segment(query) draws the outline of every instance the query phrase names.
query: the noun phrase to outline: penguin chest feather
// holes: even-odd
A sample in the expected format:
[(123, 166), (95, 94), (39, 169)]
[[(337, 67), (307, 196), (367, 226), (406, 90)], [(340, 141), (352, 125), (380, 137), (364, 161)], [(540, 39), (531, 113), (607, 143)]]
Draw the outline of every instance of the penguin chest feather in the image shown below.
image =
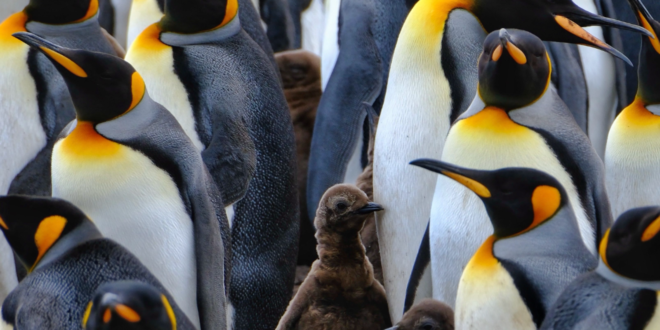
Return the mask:
[(115, 240), (137, 256), (140, 261), (151, 271), (168, 290), (193, 323), (199, 325), (196, 298), (196, 264), (192, 221), (186, 210), (177, 186), (168, 173), (158, 167), (145, 155), (126, 146), (109, 140), (98, 134), (91, 123), (79, 122), (69, 136), (57, 142), (54, 148), (52, 162), (53, 196), (65, 199), (73, 203), (86, 213), (105, 237)]
[[(529, 128), (513, 121), (504, 110), (493, 107), (486, 108), (472, 116), (457, 122), (449, 133), (443, 154), (442, 160), (461, 166), (478, 169), (489, 170), (507, 167), (527, 167), (546, 172), (556, 178), (565, 188), (577, 220), (582, 238), (588, 248), (594, 254), (594, 231), (582, 205), (580, 196), (569, 174), (541, 135)], [(478, 198), (462, 186), (446, 179), (442, 183), (451, 191), (452, 199), (460, 199), (455, 205), (461, 205), (464, 196), (469, 194), (478, 204)], [(487, 230), (491, 228), (486, 212), (475, 214), (481, 220), (473, 219), (466, 221), (453, 221), (459, 226), (468, 226), (473, 227), (478, 224)], [(524, 108), (513, 111), (526, 111)]]
[(457, 294), (455, 321), (457, 330), (478, 329), (514, 329), (518, 330), (529, 329), (537, 329), (530, 312), (516, 287), (513, 279), (493, 254), (494, 237), (490, 236), (484, 243), (467, 265), (461, 277)]
[(159, 30), (155, 24), (147, 28), (135, 41), (127, 53), (126, 60), (143, 76), (149, 95), (172, 113), (198, 150), (203, 151), (204, 147), (195, 129), (195, 119), (193, 113), (193, 109), (188, 97), (188, 92), (175, 71), (173, 49), (159, 40)]
[(657, 204), (660, 197), (660, 176), (656, 173), (660, 165), (660, 117), (648, 110), (639, 99), (622, 111), (614, 122), (609, 133), (605, 158), (606, 174), (606, 179), (613, 215), (616, 217), (631, 208)]
[(27, 45), (11, 35), (16, 32), (25, 31), (25, 22), (27, 18), (24, 13), (20, 12), (11, 16), (0, 25), (0, 62), (4, 68), (0, 78), (0, 151), (2, 155), (0, 159), (0, 194), (6, 194), (13, 179), (38, 153), (46, 144), (46, 135), (42, 127), (37, 97), (37, 91), (35, 82), (31, 76), (27, 62), (29, 49)]

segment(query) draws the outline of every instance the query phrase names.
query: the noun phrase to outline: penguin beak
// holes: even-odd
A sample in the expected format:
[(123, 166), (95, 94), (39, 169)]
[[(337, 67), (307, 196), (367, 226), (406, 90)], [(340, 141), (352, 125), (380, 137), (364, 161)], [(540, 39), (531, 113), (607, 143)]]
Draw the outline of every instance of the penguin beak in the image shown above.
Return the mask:
[(499, 32), (500, 45), (497, 46), (493, 52), (492, 57), (492, 61), (497, 61), (500, 59), (504, 49), (506, 49), (508, 53), (515, 62), (521, 65), (527, 64), (527, 58), (523, 51), (519, 48), (511, 41), (511, 37), (506, 29), (502, 28)]
[(355, 211), (354, 212), (354, 213), (359, 214), (367, 214), (383, 210), (384, 208), (380, 205), (376, 203), (372, 202), (367, 203), (364, 207), (363, 207)]
[(74, 75), (83, 78), (87, 78), (87, 73), (76, 63), (70, 58), (73, 51), (59, 46), (52, 43), (34, 34), (26, 32), (18, 32), (13, 34), (14, 37), (20, 40), (33, 48), (38, 50), (48, 57), (56, 66), (61, 71), (60, 67)]
[(649, 32), (650, 36), (648, 36), (651, 43), (656, 51), (656, 52), (660, 53), (660, 41), (658, 38), (658, 32), (660, 32), (660, 23), (654, 20), (651, 15), (642, 3), (641, 0), (628, 0), (631, 6), (636, 15), (638, 22)]
[(483, 176), (483, 172), (481, 171), (467, 169), (451, 165), (447, 163), (432, 159), (418, 159), (411, 162), (409, 164), (417, 166), (448, 177), (470, 189), (481, 198), (491, 198), (491, 192), (479, 178)]

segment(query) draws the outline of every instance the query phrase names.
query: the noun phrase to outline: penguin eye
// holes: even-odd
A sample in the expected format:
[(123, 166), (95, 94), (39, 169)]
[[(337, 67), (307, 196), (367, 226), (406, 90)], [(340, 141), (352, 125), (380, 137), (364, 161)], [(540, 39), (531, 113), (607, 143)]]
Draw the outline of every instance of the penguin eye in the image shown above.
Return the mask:
[(342, 212), (346, 210), (348, 208), (348, 204), (346, 203), (347, 202), (341, 201), (337, 203), (336, 203), (335, 207), (338, 211)]

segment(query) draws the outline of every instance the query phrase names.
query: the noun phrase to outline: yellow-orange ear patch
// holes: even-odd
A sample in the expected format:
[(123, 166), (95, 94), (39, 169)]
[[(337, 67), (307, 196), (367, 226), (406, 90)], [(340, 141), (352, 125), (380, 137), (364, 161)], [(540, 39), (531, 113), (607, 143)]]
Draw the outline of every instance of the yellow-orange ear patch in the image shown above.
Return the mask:
[(534, 214), (534, 219), (529, 228), (532, 228), (554, 215), (558, 209), (561, 203), (561, 195), (558, 189), (554, 187), (544, 185), (536, 187), (531, 197)]
[(115, 306), (115, 310), (119, 316), (123, 318), (127, 321), (133, 323), (139, 322), (141, 318), (140, 319), (140, 315), (131, 308), (127, 306), (122, 304), (117, 304), (119, 305)]
[(238, 5), (239, 7), (237, 0), (228, 0), (226, 5), (226, 9), (225, 16), (223, 20), (219, 26), (223, 26), (229, 22), (235, 17), (237, 12), (238, 12)]
[(168, 316), (171, 322), (172, 328), (172, 330), (176, 330), (177, 326), (176, 317), (170, 304), (166, 296), (161, 294), (161, 299), (165, 307)]
[(89, 317), (91, 313), (92, 305), (93, 307), (93, 303), (91, 300), (88, 304), (86, 309), (84, 313), (82, 323), (83, 329), (86, 329), (86, 326), (88, 322)]
[(509, 41), (507, 41), (507, 45), (506, 47), (509, 53), (516, 63), (523, 65), (527, 63), (527, 59), (523, 51)]
[(40, 49), (45, 52), (48, 56), (61, 65), (73, 74), (79, 77), (85, 78), (89, 75), (77, 64), (67, 57), (48, 48), (41, 46)]
[(2, 218), (1, 216), (0, 219), (0, 226), (6, 230), (8, 230), (8, 227)]
[(643, 242), (645, 242), (655, 237), (660, 230), (660, 217), (658, 217), (645, 229), (642, 235), (641, 240)]
[(103, 322), (105, 323), (109, 323), (111, 319), (112, 315), (111, 311), (108, 307), (104, 312), (103, 317)]
[(145, 84), (143, 79), (137, 71), (132, 74), (132, 80), (131, 84), (132, 92), (132, 102), (128, 110), (129, 111), (133, 109), (142, 99), (145, 93)]
[(653, 35), (655, 39), (648, 37), (655, 50), (659, 55), (660, 53), (660, 41), (654, 30), (651, 26), (647, 19), (639, 12), (637, 14), (641, 22), (643, 27), (647, 30)]
[(601, 258), (607, 267), (611, 269), (607, 261), (606, 254), (607, 247), (610, 231), (610, 229), (608, 229), (601, 240), (599, 247), (599, 253), (601, 257)]
[(43, 256), (48, 250), (59, 238), (67, 222), (67, 221), (64, 217), (55, 215), (43, 219), (40, 223), (34, 235), (35, 243), (38, 250), (38, 255), (30, 270), (31, 272)]
[(441, 171), (443, 175), (444, 175), (456, 181), (471, 190), (479, 196), (485, 198), (491, 197), (490, 191), (482, 184), (474, 180), (458, 174), (452, 172), (446, 171)]
[(496, 62), (499, 60), (502, 54), (503, 50), (501, 45), (498, 45), (494, 50), (492, 54), (492, 60)]
[(87, 11), (84, 17), (78, 20), (74, 21), (74, 23), (81, 22), (86, 20), (92, 17), (98, 12), (99, 4), (98, 0), (91, 0)]

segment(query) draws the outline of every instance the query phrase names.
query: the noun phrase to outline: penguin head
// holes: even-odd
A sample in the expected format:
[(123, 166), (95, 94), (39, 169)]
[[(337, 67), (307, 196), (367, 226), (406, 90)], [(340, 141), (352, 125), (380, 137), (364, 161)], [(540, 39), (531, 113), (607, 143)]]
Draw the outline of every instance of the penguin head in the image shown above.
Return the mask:
[(487, 171), (468, 169), (431, 159), (419, 159), (410, 163), (446, 176), (463, 185), (477, 194), (484, 204), (494, 228), (494, 236), (498, 238), (510, 237), (530, 230), (550, 219), (565, 205), (567, 197), (563, 188), (555, 178), (543, 172), (529, 168), (507, 168), (491, 171)]
[(36, 35), (25, 32), (14, 33), (14, 36), (44, 54), (54, 65), (63, 77), (71, 95), (75, 108), (78, 120), (95, 124), (101, 123), (115, 118), (132, 110), (143, 98), (146, 94), (145, 84), (142, 78), (131, 65), (118, 57), (101, 53), (82, 50), (74, 50), (58, 46)]
[(644, 6), (640, 0), (629, 0), (632, 8), (636, 15), (638, 22), (651, 33), (654, 37), (643, 36), (638, 68), (638, 86), (637, 97), (643, 101), (645, 105), (654, 104), (660, 104), (660, 22), (655, 20)]
[(105, 284), (99, 287), (94, 294), (93, 300), (89, 302), (83, 316), (83, 329), (90, 330), (128, 330), (132, 329), (167, 330), (176, 330), (177, 320), (168, 298), (153, 287), (149, 285), (134, 281), (119, 281)]
[(238, 4), (237, 0), (165, 0), (165, 13), (159, 24), (162, 31), (186, 34), (192, 34), (216, 29), (226, 25), (238, 14)]
[(454, 312), (449, 306), (439, 301), (432, 299), (424, 299), (414, 306), (404, 314), (401, 320), (396, 326), (386, 329), (387, 330), (454, 330)]
[(31, 197), (14, 195), (10, 196), (0, 197), (0, 228), (15, 253), (28, 271), (32, 271), (49, 249), (69, 233), (84, 223), (90, 221), (83, 212), (72, 204), (63, 200), (53, 198)]
[(367, 217), (372, 213), (383, 209), (380, 205), (369, 201), (367, 195), (361, 190), (354, 185), (342, 184), (338, 184), (329, 188), (322, 197), (317, 210), (315, 220), (315, 225), (317, 229), (327, 228), (335, 232), (356, 232), (361, 230)]
[(602, 261), (614, 272), (624, 277), (644, 281), (660, 281), (660, 265), (657, 261), (660, 254), (660, 207), (652, 206), (632, 209), (627, 211), (620, 216), (606, 233), (601, 241), (599, 251)]
[(502, 28), (513, 28), (531, 32), (543, 40), (579, 44), (594, 47), (607, 52), (623, 60), (630, 65), (633, 65), (621, 52), (595, 37), (581, 27), (599, 25), (629, 30), (648, 35), (648, 31), (641, 27), (590, 13), (576, 5), (572, 0), (465, 0), (469, 5), (472, 13), (479, 19), (486, 31), (495, 31)]
[(540, 98), (550, 84), (551, 63), (543, 42), (536, 36), (526, 31), (511, 29), (501, 29), (489, 34), (484, 43), (483, 50), (478, 64), (479, 76), (478, 93), (486, 105), (493, 106), (507, 110), (520, 108), (530, 104)]
[(63, 24), (81, 22), (86, 20), (97, 14), (99, 6), (99, 0), (30, 0), (28, 5), (24, 8), (24, 12), (28, 18), (28, 21), (35, 21), (48, 24)]

